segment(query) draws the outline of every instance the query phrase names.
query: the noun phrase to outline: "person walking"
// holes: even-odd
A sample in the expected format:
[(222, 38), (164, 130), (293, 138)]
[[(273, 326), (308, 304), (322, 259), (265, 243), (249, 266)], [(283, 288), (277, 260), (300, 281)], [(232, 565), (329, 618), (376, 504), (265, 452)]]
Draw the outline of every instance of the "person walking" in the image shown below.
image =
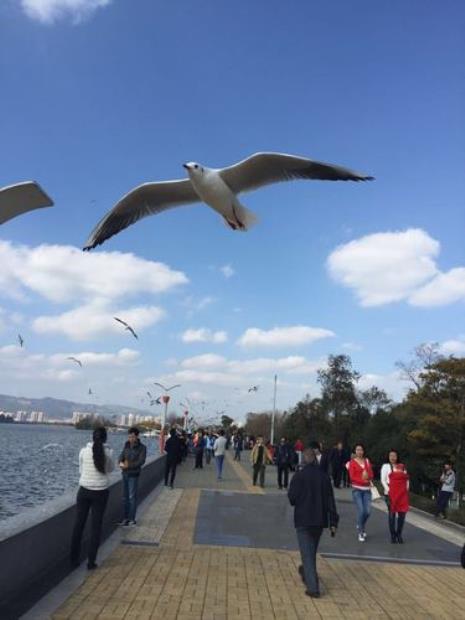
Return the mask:
[(288, 498), (294, 509), (294, 521), (302, 562), (299, 568), (299, 573), (306, 587), (306, 594), (317, 599), (320, 595), (319, 581), (316, 564), (316, 556), (320, 539), (324, 528), (330, 527), (332, 536), (335, 535), (339, 519), (335, 502), (334, 495), (329, 476), (317, 465), (315, 452), (311, 449), (306, 449), (303, 454), (304, 467), (293, 476), (288, 493)]
[(326, 473), (328, 473), (329, 467), (329, 455), (327, 451), (323, 451), (323, 444), (317, 441), (312, 441), (309, 445), (310, 448), (314, 450), (318, 466)]
[(199, 430), (197, 434), (195, 445), (195, 465), (194, 469), (203, 469), (203, 457), (204, 451), (206, 444), (206, 442), (203, 430)]
[(259, 436), (252, 450), (251, 458), (253, 467), (253, 484), (255, 487), (257, 483), (257, 479), (259, 479), (259, 484), (263, 489), (265, 482), (265, 472), (267, 463), (272, 465), (273, 459), (268, 449), (264, 444), (263, 437)]
[(354, 456), (346, 465), (350, 477), (352, 489), (352, 495), (357, 511), (357, 524), (358, 538), (359, 542), (365, 542), (367, 537), (366, 528), (366, 524), (369, 518), (371, 511), (371, 487), (373, 483), (373, 472), (371, 464), (369, 460), (365, 455), (365, 449), (362, 443), (357, 443), (354, 448)]
[(335, 446), (331, 452), (329, 457), (333, 482), (335, 488), (340, 488), (343, 481), (344, 473), (347, 471), (345, 467), (346, 463), (348, 462), (350, 457), (347, 450), (345, 449), (342, 441), (338, 441)]
[(241, 461), (241, 453), (243, 449), (244, 443), (244, 441), (241, 434), (238, 433), (235, 437), (234, 444), (234, 460), (237, 461)]
[(285, 437), (282, 437), (276, 451), (276, 459), (278, 482), (279, 489), (288, 488), (289, 476), (289, 471), (293, 461), (293, 451), (291, 446)]
[(165, 475), (164, 480), (165, 486), (168, 486), (168, 480), (171, 487), (173, 489), (177, 465), (181, 462), (183, 453), (183, 444), (180, 438), (179, 438), (175, 429), (170, 429), (170, 436), (165, 444), (164, 450), (167, 454), (165, 465)]
[(205, 460), (207, 465), (209, 465), (213, 456), (214, 452), (214, 444), (216, 439), (212, 432), (210, 431), (206, 437), (205, 440)]
[(384, 496), (388, 509), (388, 517), (389, 529), (391, 537), (391, 543), (395, 544), (398, 543), (403, 544), (403, 540), (402, 533), (406, 515), (409, 509), (409, 499), (408, 495), (409, 485), (409, 477), (406, 468), (400, 461), (397, 450), (391, 449), (388, 455), (388, 462), (384, 464), (381, 469), (381, 480), (384, 492)]
[(109, 473), (114, 469), (113, 452), (106, 444), (107, 436), (106, 429), (102, 427), (93, 430), (93, 441), (88, 443), (86, 447), (82, 448), (79, 454), (79, 487), (76, 502), (76, 515), (71, 542), (71, 564), (73, 568), (79, 567), (82, 536), (89, 512), (91, 513), (91, 533), (88, 548), (87, 568), (91, 570), (97, 567), (96, 558), (101, 536), (103, 518), (109, 495)]
[(214, 454), (217, 472), (217, 479), (222, 481), (222, 476), (225, 454), (227, 441), (225, 437), (225, 431), (220, 428), (219, 435), (214, 443)]
[(137, 495), (139, 476), (146, 459), (146, 446), (139, 440), (139, 431), (137, 427), (130, 427), (128, 430), (128, 439), (119, 457), (119, 465), (122, 471), (123, 485), (123, 518), (119, 525), (125, 526), (136, 525)]
[(298, 439), (297, 439), (294, 445), (294, 449), (296, 453), (297, 457), (297, 468), (299, 468), (302, 464), (302, 457), (304, 449), (304, 445), (300, 438)]
[(446, 462), (443, 467), (443, 471), (440, 478), (440, 483), (441, 485), (437, 500), (437, 504), (435, 513), (435, 517), (441, 516), (444, 520), (447, 516), (447, 508), (454, 491), (456, 478), (455, 473), (450, 462)]

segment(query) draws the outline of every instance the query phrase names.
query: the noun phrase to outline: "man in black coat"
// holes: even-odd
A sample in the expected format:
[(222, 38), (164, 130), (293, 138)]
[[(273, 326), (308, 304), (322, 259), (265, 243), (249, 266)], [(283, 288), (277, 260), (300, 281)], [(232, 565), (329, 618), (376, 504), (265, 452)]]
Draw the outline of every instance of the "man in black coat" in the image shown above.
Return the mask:
[(335, 488), (340, 488), (342, 482), (344, 478), (344, 472), (347, 472), (345, 465), (350, 459), (350, 455), (349, 451), (345, 449), (342, 441), (338, 441), (336, 445), (333, 449), (330, 454), (330, 461), (333, 480)]
[(339, 519), (331, 483), (329, 476), (318, 466), (314, 449), (305, 449), (303, 456), (305, 466), (302, 470), (297, 472), (292, 479), (288, 493), (289, 502), (294, 506), (294, 522), (303, 565), (299, 567), (299, 572), (306, 587), (306, 595), (316, 598), (320, 596), (319, 583), (316, 565), (316, 555), (320, 538), (324, 528), (330, 527), (332, 537), (335, 533)]
[[(282, 437), (276, 451), (276, 460), (278, 479), (278, 485), (279, 489), (283, 489), (283, 481), (284, 483), (284, 488), (288, 489), (289, 470), (293, 462), (293, 450), (291, 445), (287, 442), (286, 438)], [(284, 476), (284, 482), (283, 479), (283, 474)]]
[(164, 449), (167, 455), (165, 466), (165, 486), (168, 486), (168, 480), (171, 472), (170, 487), (173, 488), (176, 472), (177, 465), (181, 462), (183, 454), (183, 446), (182, 442), (178, 436), (175, 429), (170, 429), (170, 438), (166, 441)]

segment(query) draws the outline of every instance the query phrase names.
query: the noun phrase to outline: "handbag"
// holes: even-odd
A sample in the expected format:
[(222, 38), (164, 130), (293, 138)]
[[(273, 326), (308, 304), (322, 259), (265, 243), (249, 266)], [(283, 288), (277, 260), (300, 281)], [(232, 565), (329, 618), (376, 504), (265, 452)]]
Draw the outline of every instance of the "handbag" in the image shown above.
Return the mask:
[(371, 485), (370, 488), (371, 493), (371, 497), (372, 501), (375, 501), (381, 499), (381, 496), (376, 486), (375, 485)]

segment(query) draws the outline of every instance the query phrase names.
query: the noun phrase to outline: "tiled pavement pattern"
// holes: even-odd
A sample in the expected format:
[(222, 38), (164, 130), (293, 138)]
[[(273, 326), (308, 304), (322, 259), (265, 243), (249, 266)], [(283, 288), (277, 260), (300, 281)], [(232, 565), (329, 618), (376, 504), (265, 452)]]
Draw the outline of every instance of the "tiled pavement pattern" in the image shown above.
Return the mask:
[(378, 618), (419, 619), (465, 619), (465, 571), (458, 569), (319, 559), (319, 568), (324, 596), (320, 599), (311, 599), (305, 596), (296, 568), (299, 562), (298, 552), (194, 545), (192, 541), (201, 488), (221, 488), (247, 492), (249, 485), (245, 477), (238, 475), (238, 464), (226, 463), (225, 480), (217, 484), (211, 468), (197, 473), (185, 464), (179, 473), (178, 482), (184, 489), (158, 547), (121, 545), (98, 570), (90, 574), (80, 588), (52, 616), (57, 620), (81, 618), (118, 619), (201, 620), (266, 619), (352, 618), (358, 620)]

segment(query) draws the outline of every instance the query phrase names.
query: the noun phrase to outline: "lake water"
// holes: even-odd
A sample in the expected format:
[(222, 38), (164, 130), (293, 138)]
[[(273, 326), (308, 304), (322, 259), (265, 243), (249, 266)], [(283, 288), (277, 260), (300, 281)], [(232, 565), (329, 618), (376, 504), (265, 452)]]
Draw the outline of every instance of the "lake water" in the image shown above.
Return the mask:
[[(63, 494), (77, 489), (79, 476), (78, 465), (79, 450), (91, 440), (92, 432), (79, 430), (69, 427), (46, 425), (9, 424), (1, 423), (0, 428), (0, 521), (19, 514), (23, 511), (40, 505)], [(126, 432), (108, 433), (108, 444), (113, 448), (116, 459), (126, 440)], [(158, 441), (154, 438), (142, 437), (142, 441), (147, 447), (147, 457), (159, 454)]]

